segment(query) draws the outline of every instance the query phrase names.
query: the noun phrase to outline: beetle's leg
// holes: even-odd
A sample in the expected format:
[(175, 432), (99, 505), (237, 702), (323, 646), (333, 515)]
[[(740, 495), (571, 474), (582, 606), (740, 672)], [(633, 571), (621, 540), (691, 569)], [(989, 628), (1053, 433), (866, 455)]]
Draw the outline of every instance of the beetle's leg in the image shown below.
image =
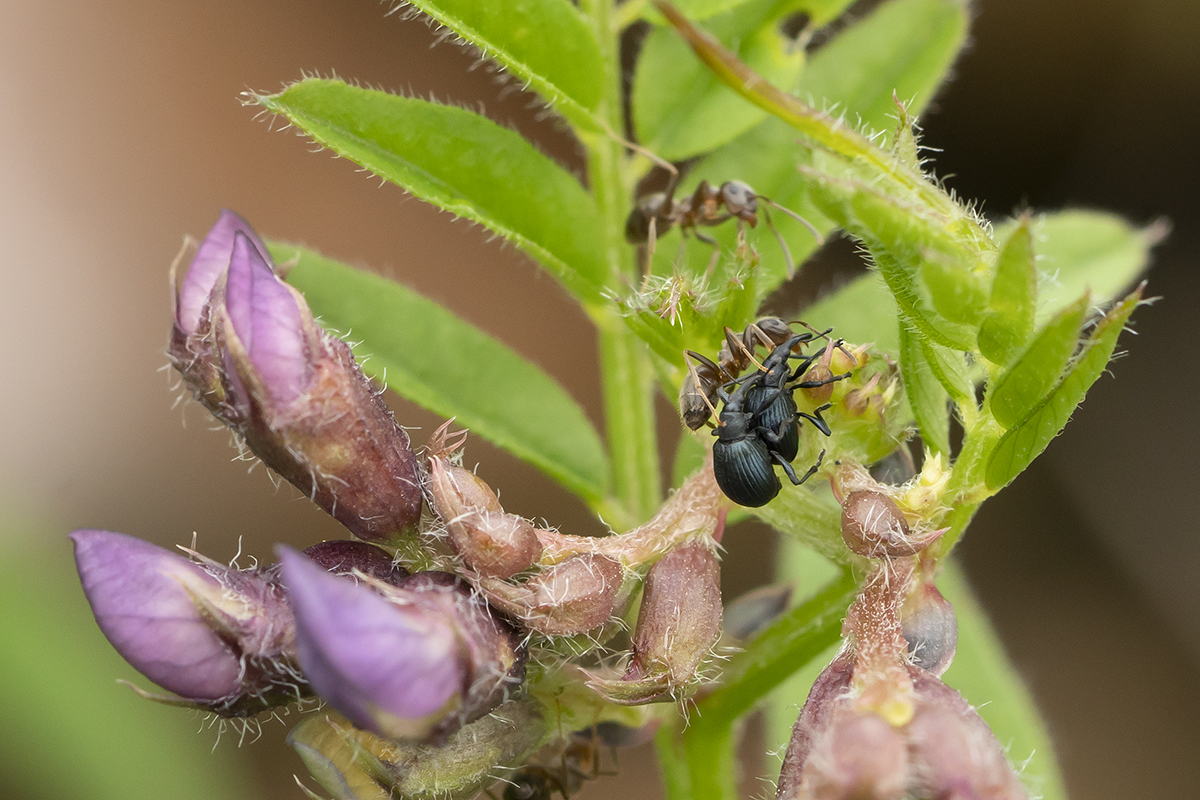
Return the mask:
[(826, 452), (823, 448), (819, 454), (817, 460), (805, 473), (799, 480), (795, 479), (794, 474), (792, 470), (784, 469), (789, 473), (789, 477), (795, 485), (799, 485), (803, 483), (818, 472), (823, 462)]
[(769, 450), (771, 458), (781, 466), (782, 466), (789, 480), (795, 485), (799, 485), (810, 476), (807, 473), (803, 479), (798, 478), (791, 463), (780, 454), (773, 450)]
[(811, 367), (812, 363), (820, 357), (820, 353), (812, 355), (799, 357), (801, 362), (799, 364), (786, 380), (790, 382), (797, 379), (801, 376)]
[(819, 380), (814, 380), (802, 381), (795, 384), (794, 388), (814, 388), (830, 384), (853, 376), (851, 372), (846, 373)]
[(797, 417), (803, 418), (809, 421), (822, 433), (827, 437), (831, 435), (831, 430), (827, 422), (822, 417), (822, 412), (830, 408), (832, 404), (828, 403), (815, 410), (812, 415), (802, 412), (797, 412)]

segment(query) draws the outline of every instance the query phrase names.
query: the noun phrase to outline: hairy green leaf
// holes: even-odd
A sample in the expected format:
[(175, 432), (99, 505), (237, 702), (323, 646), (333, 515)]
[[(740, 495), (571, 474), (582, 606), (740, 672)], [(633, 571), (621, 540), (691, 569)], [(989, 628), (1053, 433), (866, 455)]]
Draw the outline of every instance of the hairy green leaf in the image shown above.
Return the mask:
[(949, 438), (949, 397), (946, 387), (934, 372), (919, 333), (901, 321), (900, 326), (900, 344), (901, 368), (906, 394), (925, 445), (935, 451), (948, 455), (950, 451)]
[(595, 113), (603, 93), (602, 77), (604, 73), (599, 47), (585, 19), (570, 0), (504, 0), (500, 2), (481, 2), (477, 0), (410, 0), (411, 4), (463, 37), (518, 76), (576, 124), (601, 132), (605, 128)]
[(1028, 218), (1023, 216), (1008, 236), (998, 256), (987, 314), (982, 322), (978, 336), (978, 346), (981, 353), (992, 362), (1004, 366), (1008, 365), (1025, 346), (1033, 332), (1037, 298), (1037, 272), (1032, 236)]
[(951, 399), (960, 406), (974, 403), (974, 384), (970, 376), (963, 352), (943, 347), (926, 339), (918, 337), (925, 360), (934, 376), (946, 390)]
[(1058, 382), (1078, 344), (1078, 340), (1090, 306), (1090, 296), (1086, 293), (1073, 304), (1064, 309), (1041, 330), (1023, 355), (1005, 372), (996, 379), (989, 392), (989, 405), (992, 415), (1003, 427), (1008, 428), (1025, 417), (1031, 410), (1039, 405)]
[(882, 4), (867, 17), (849, 27), (816, 53), (801, 79), (798, 93), (817, 106), (834, 107), (873, 130), (893, 130), (897, 111), (892, 94), (907, 106), (912, 117), (919, 116), (934, 95), (966, 39), (969, 20), (968, 3), (963, 0), (891, 0)]
[[(1032, 229), (1040, 277), (1037, 324), (1041, 325), (1079, 297), (1085, 291), (1090, 290), (1093, 303), (1101, 305), (1111, 302), (1136, 281), (1149, 264), (1149, 251), (1165, 237), (1168, 227), (1164, 221), (1138, 229), (1116, 215), (1096, 211), (1068, 210), (1035, 217)], [(1007, 237), (1018, 223), (1011, 222), (996, 231), (998, 241)]]
[(955, 659), (944, 677), (946, 683), (956, 689), (970, 702), (989, 725), (1001, 745), (1006, 747), (1010, 761), (1019, 769), (1023, 782), (1031, 791), (1031, 796), (1039, 796), (1045, 800), (1066, 800), (1066, 794), (1049, 734), (1032, 697), (1006, 655), (999, 638), (969, 588), (962, 571), (955, 562), (945, 563), (937, 582), (939, 589), (953, 605), (958, 622), (958, 644)]
[(1062, 429), (1091, 386), (1105, 370), (1115, 348), (1119, 335), (1132, 312), (1141, 300), (1141, 286), (1110, 310), (1089, 335), (1080, 354), (1056, 388), (1034, 409), (1004, 434), (989, 458), (986, 470), (986, 484), (989, 489), (996, 490), (1006, 485), (1027, 467)]
[[(909, 101), (909, 113), (919, 116), (933, 96), (965, 40), (968, 16), (965, 4), (954, 0), (892, 0), (852, 25), (811, 55), (798, 84), (800, 95), (844, 111), (853, 119), (860, 117), (872, 127), (890, 127), (889, 117), (897, 113), (892, 94)], [(797, 144), (797, 129), (779, 119), (769, 118), (703, 159), (692, 171), (693, 178), (683, 188), (689, 191), (701, 177), (715, 183), (733, 179), (745, 181), (761, 194), (799, 213), (826, 233), (835, 226), (808, 201), (808, 178), (797, 172), (797, 165), (811, 163), (808, 151)], [(782, 251), (762, 225), (757, 237), (760, 259), (758, 292), (763, 298), (787, 278)], [(818, 243), (800, 223), (777, 211), (771, 217), (798, 265), (816, 249)], [(702, 268), (712, 249), (696, 242), (689, 246), (687, 257)], [(732, 246), (735, 230), (717, 229), (711, 231), (726, 249)], [(674, 247), (662, 246), (659, 258), (674, 258)], [(873, 73), (854, 66), (871, 60)]]
[[(635, 73), (632, 95), (632, 110), (639, 141), (663, 158), (676, 162), (709, 151), (728, 142), (766, 118), (765, 110), (750, 107), (693, 56), (687, 43), (670, 27), (654, 28), (644, 42)], [(791, 87), (804, 64), (804, 51), (793, 48), (772, 23), (778, 17), (777, 0), (754, 0), (710, 19), (704, 24), (711, 34), (735, 50), (743, 60), (777, 85)]]
[(307, 249), (281, 243), (270, 244), (276, 262), (297, 261), (287, 280), (303, 292), (313, 310), (325, 323), (362, 341), (358, 353), (371, 358), (363, 366), (369, 374), (383, 378), (389, 388), (422, 406), (449, 418), (537, 467), (593, 505), (603, 499), (607, 483), (607, 463), (601, 440), (580, 407), (553, 378), (500, 342), (430, 300), (397, 283), (329, 259)]
[(608, 275), (596, 206), (589, 194), (571, 174), (535, 149), (524, 137), (468, 110), (353, 86), (335, 80), (305, 79), (275, 95), (255, 97), (266, 108), (284, 116), (318, 142), (444, 210), (479, 223), (523, 248), (584, 302), (598, 303)]

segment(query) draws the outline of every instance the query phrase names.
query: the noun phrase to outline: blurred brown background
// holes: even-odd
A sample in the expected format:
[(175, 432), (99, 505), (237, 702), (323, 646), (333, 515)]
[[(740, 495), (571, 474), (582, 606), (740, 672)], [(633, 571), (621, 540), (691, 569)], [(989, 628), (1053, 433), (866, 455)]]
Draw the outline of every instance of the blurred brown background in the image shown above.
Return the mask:
[[(197, 405), (172, 406), (180, 392), (164, 368), (169, 315), (166, 272), (184, 233), (203, 235), (223, 205), (241, 212), (265, 235), (303, 241), (334, 256), (388, 273), (466, 316), (557, 375), (599, 422), (595, 352), (585, 319), (523, 255), (328, 156), (239, 106), (239, 91), (273, 89), (307, 71), (336, 74), (380, 87), (483, 107), (574, 167), (580, 162), (571, 142), (518, 91), (502, 87), (471, 53), (448, 43), (429, 49), (435, 33), (371, 0), (174, 3), (122, 0), (99, 3), (10, 0), (0, 5), (0, 323), (3, 327), (0, 464), (4, 501), (52, 520), (63, 533), (82, 525), (122, 531), (169, 545), (198, 534), (200, 550), (222, 560), (242, 551), (267, 560), (276, 541), (302, 546), (337, 534), (335, 526), (288, 487), (275, 490), (261, 466), (250, 474)], [(1025, 476), (986, 507), (963, 547), (963, 557), (1014, 658), (1046, 712), (1074, 798), (1200, 797), (1200, 535), (1191, 503), (1198, 501), (1197, 355), (1191, 332), (1198, 287), (1200, 182), (1200, 5), (1191, 0), (979, 0), (972, 44), (923, 125), (940, 175), (992, 215), (1075, 204), (1116, 210), (1141, 223), (1168, 215), (1175, 231), (1158, 252), (1149, 290), (1164, 300), (1139, 312), (1136, 336), (1062, 436)], [(514, 460), (474, 438), (468, 454), (512, 509), (571, 530), (599, 530), (580, 505)], [(245, 754), (259, 762), (261, 797), (299, 798), (288, 774), (303, 771), (275, 725)], [(730, 585), (744, 587), (771, 543), (762, 531), (727, 538)], [(590, 790), (592, 797), (656, 785), (644, 763)], [(397, 402), (401, 422), (429, 429), (433, 416)], [(211, 739), (201, 734), (195, 758), (205, 759)]]

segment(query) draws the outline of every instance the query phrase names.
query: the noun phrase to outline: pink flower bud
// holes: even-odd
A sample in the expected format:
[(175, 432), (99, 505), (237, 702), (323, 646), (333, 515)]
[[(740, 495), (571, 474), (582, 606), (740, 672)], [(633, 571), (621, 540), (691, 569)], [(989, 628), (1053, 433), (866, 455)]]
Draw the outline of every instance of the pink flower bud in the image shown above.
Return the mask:
[(508, 578), (531, 567), (541, 555), (543, 548), (532, 523), (522, 517), (504, 512), (491, 488), (472, 472), (454, 464), (439, 452), (431, 452), (427, 459), (426, 493), (431, 507), (444, 523), (450, 543), (469, 568), (485, 577)]
[(514, 584), (496, 579), (481, 578), (477, 585), (493, 606), (515, 617), (527, 628), (542, 634), (567, 636), (584, 633), (599, 627), (610, 619), (623, 576), (622, 565), (606, 557), (592, 554), (574, 556), (539, 572), (522, 584)]
[(914, 555), (937, 540), (946, 531), (942, 530), (928, 531), (920, 536), (913, 536), (903, 514), (893, 500), (881, 491), (858, 490), (850, 493), (844, 501), (841, 522), (843, 539), (853, 552), (869, 558), (890, 558)]
[(170, 349), (171, 359), (199, 400), (243, 438), (251, 451), (364, 540), (384, 540), (415, 531), (422, 507), (417, 463), (406, 434), (356, 364), (348, 347), (317, 326), (302, 296), (276, 276), (265, 248), (241, 218), (226, 211), (199, 249), (177, 299), (176, 320)]
[(121, 655), (149, 679), (195, 705), (226, 716), (248, 715), (297, 698), (304, 690), (294, 667), (294, 622), (281, 587), (266, 570), (237, 570), (207, 561), (198, 563), (134, 537), (105, 531), (79, 530), (71, 534), (82, 586), (101, 630)]
[(588, 683), (609, 701), (622, 704), (636, 704), (666, 699), (679, 699), (694, 690), (699, 684), (698, 668), (719, 637), (722, 614), (719, 564), (706, 541), (696, 540), (676, 548), (653, 565), (646, 578), (633, 646), (634, 657), (621, 680), (593, 679)]
[(296, 637), (299, 662), (314, 690), (361, 729), (392, 739), (417, 739), (442, 736), (493, 709), (523, 677), (524, 662), (511, 629), (499, 621), (452, 576), (425, 572), (402, 579), (398, 587), (376, 582), (366, 586), (348, 577), (335, 577), (294, 551), (280, 548), (284, 578), (296, 616)]

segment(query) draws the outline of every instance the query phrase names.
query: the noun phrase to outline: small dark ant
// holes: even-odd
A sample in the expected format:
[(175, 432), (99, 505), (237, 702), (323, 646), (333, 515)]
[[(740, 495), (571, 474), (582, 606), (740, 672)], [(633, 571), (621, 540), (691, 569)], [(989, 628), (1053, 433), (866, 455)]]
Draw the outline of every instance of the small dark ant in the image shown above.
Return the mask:
[(581, 789), (584, 783), (601, 775), (599, 767), (599, 747), (604, 738), (600, 725), (571, 734), (570, 740), (559, 754), (560, 765), (557, 771), (538, 764), (529, 764), (519, 769), (506, 779), (507, 784), (502, 795), (502, 800), (551, 800), (556, 792), (567, 800)]
[[(715, 412), (714, 405), (719, 387), (736, 379), (751, 362), (763, 368), (753, 357), (754, 348), (760, 344), (773, 349), (796, 335), (788, 323), (777, 317), (764, 317), (748, 325), (740, 337), (729, 328), (725, 328), (725, 338), (716, 363), (693, 351), (686, 351), (685, 358), (688, 363), (688, 373), (685, 377), (678, 398), (680, 415), (689, 429), (695, 431), (705, 424)], [(796, 347), (826, 336), (832, 329), (820, 332), (810, 328), (811, 333), (800, 334)]]
[[(676, 200), (674, 196), (679, 174), (673, 167), (667, 190), (643, 197), (626, 219), (625, 238), (630, 244), (647, 245), (649, 257), (653, 256), (657, 235), (664, 234), (676, 224), (684, 235), (691, 233), (699, 240), (716, 247), (716, 240), (696, 229), (719, 225), (732, 218), (738, 219), (739, 236), (744, 235), (744, 226), (756, 227), (758, 222), (759, 201), (795, 218), (812, 234), (819, 244), (824, 244), (824, 236), (808, 221), (793, 211), (757, 193), (746, 183), (736, 180), (726, 181), (716, 188), (703, 179), (691, 196)], [(794, 263), (787, 244), (772, 222), (765, 206), (762, 212), (767, 225), (779, 243), (784, 255), (788, 277), (795, 275)]]

